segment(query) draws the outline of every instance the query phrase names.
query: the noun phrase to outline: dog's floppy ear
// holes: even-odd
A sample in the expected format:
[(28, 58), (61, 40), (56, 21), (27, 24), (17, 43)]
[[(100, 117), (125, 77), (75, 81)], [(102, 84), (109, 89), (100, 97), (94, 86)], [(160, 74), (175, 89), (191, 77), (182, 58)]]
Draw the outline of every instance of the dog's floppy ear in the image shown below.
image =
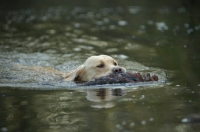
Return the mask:
[(80, 66), (66, 75), (64, 78), (64, 81), (82, 81), (78, 79), (82, 78), (81, 77), (83, 73), (84, 75), (84, 66), (82, 65)]

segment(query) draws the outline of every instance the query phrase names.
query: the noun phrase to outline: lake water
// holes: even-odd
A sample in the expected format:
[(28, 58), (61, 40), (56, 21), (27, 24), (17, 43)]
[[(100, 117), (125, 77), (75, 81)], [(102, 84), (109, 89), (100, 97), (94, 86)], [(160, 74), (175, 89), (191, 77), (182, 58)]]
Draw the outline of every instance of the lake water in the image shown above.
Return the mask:
[[(164, 1), (149, 1), (145, 0), (137, 1), (120, 1), (90, 0), (83, 2), (78, 0), (70, 1), (41, 1), (23, 0), (21, 2), (11, 1), (2, 3), (0, 10), (0, 131), (5, 132), (52, 132), (56, 131), (63, 132), (89, 132), (117, 132), (199, 132), (200, 128), (200, 123), (185, 123), (181, 120), (191, 114), (200, 114), (200, 27), (199, 2), (186, 0), (170, 2)], [(22, 68), (22, 66), (35, 66), (50, 67), (60, 71), (67, 72), (77, 67), (85, 61), (90, 55), (99, 55), (102, 54), (110, 55), (118, 61), (119, 65), (124, 67), (129, 71), (149, 72), (158, 75), (160, 79), (158, 83), (146, 84), (147, 83), (128, 85), (112, 85), (85, 87), (78, 87), (72, 82), (64, 82), (56, 75), (49, 73), (42, 73)]]

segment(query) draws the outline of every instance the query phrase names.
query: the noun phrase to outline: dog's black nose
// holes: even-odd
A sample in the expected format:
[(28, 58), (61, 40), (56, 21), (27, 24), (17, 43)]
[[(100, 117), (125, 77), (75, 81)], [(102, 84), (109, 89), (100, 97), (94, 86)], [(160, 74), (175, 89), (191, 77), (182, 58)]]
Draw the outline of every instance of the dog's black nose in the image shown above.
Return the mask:
[(122, 73), (123, 71), (121, 67), (115, 67), (112, 69), (113, 73)]

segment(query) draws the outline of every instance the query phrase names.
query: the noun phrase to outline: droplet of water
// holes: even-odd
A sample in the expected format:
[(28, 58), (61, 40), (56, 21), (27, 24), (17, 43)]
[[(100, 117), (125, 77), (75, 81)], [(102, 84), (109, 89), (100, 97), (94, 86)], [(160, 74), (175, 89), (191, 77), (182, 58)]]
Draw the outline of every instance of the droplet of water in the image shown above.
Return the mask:
[(185, 118), (180, 121), (184, 123), (186, 123), (190, 121), (186, 118)]
[(145, 30), (146, 27), (144, 26), (146, 25), (142, 25), (141, 24), (140, 29)]
[(121, 127), (119, 123), (118, 125), (117, 123), (116, 128), (120, 128)]
[(7, 132), (9, 130), (5, 127), (2, 127), (1, 130), (3, 132)]
[(108, 27), (112, 30), (113, 30), (117, 27), (115, 25), (111, 25)]
[(150, 118), (149, 121), (154, 121), (154, 118)]
[(109, 18), (105, 18), (102, 20), (106, 23), (109, 23)]
[(157, 30), (163, 31), (164, 30), (168, 30), (168, 26), (163, 22), (157, 22), (156, 24)]
[(96, 24), (99, 25), (103, 25), (103, 22), (101, 21), (96, 21)]
[(79, 47), (75, 48), (74, 47), (74, 51), (81, 51), (81, 48), (77, 48)]
[(55, 34), (56, 32), (56, 30), (52, 29), (50, 30), (49, 31), (50, 34)]
[(119, 124), (117, 124), (116, 127), (117, 129), (122, 130), (124, 128)]
[(190, 34), (194, 31), (191, 27), (190, 29), (187, 30), (187, 33)]
[(130, 124), (131, 127), (135, 126), (135, 124), (136, 123), (132, 122)]
[(80, 26), (80, 24), (78, 23), (76, 23), (74, 24), (75, 28), (79, 28)]
[(122, 125), (126, 125), (126, 121), (122, 121)]
[(195, 26), (195, 30), (199, 30), (199, 26)]
[(190, 25), (187, 23), (184, 24), (185, 28), (189, 28)]
[(142, 7), (136, 6), (131, 6), (129, 7), (129, 11), (131, 14), (135, 14), (139, 12), (141, 8)]
[(141, 121), (142, 126), (143, 125), (146, 125), (146, 121)]
[(151, 20), (149, 20), (148, 19), (147, 24), (152, 25), (155, 23)]
[(176, 85), (178, 87), (181, 85)]
[(118, 56), (120, 57), (119, 58), (123, 59), (127, 59), (129, 57), (127, 56), (122, 54)]
[(118, 21), (118, 25), (120, 26), (124, 26), (127, 25), (127, 22), (123, 20), (119, 20), (121, 21)]

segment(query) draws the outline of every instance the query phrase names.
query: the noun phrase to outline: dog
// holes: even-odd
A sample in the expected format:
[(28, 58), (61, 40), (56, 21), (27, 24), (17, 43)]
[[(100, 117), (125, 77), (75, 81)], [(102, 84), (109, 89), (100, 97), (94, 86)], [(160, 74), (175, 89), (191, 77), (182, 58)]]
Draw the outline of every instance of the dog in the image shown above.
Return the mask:
[(30, 70), (35, 72), (36, 71), (40, 73), (56, 75), (60, 76), (64, 81), (68, 81), (83, 82), (91, 81), (94, 79), (109, 75), (109, 74), (114, 73), (125, 73), (126, 71), (127, 70), (123, 67), (118, 66), (118, 62), (114, 59), (111, 57), (107, 55), (100, 55), (96, 56), (91, 56), (88, 58), (86, 60), (82, 65), (68, 73), (64, 73), (62, 72), (49, 67), (28, 66), (17, 65), (18, 68), (23, 69)]
[(75, 81), (82, 82), (91, 81), (94, 79), (109, 75), (109, 74), (114, 73), (125, 73), (126, 71), (127, 70), (123, 67), (121, 67), (119, 66), (117, 61), (111, 57), (107, 55), (100, 55), (96, 56), (92, 56), (87, 59), (83, 64), (76, 69), (72, 71), (64, 76), (64, 81)]

